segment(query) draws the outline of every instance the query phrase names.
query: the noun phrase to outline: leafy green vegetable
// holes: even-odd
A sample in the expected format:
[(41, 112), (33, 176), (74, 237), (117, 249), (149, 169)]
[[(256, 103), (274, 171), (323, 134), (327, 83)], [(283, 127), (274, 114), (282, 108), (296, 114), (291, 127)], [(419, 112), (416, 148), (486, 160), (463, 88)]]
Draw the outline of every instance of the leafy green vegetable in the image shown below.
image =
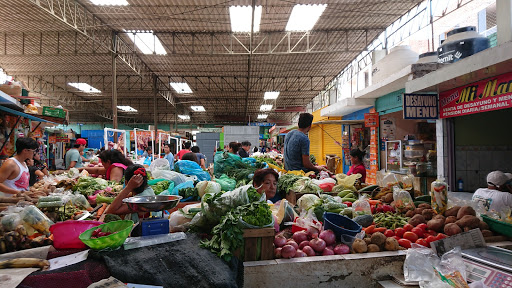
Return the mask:
[(250, 164), (239, 161), (237, 161), (234, 166), (229, 166), (224, 169), (224, 173), (231, 178), (235, 179), (237, 182), (242, 180), (251, 179), (255, 171), (264, 167), (264, 163), (256, 163), (255, 166), (251, 166)]
[(153, 189), (155, 194), (158, 195), (169, 188), (170, 182), (167, 180), (163, 181), (161, 181), (155, 184), (156, 185), (151, 185), (152, 189)]
[(99, 178), (89, 177), (80, 177), (78, 180), (77, 184), (75, 185), (73, 190), (78, 192), (84, 195), (88, 196), (92, 195), (95, 191), (99, 190), (103, 190), (110, 184), (107, 180)]
[(115, 214), (106, 214), (104, 219), (104, 223), (112, 222), (115, 221), (122, 220), (120, 216)]
[(283, 169), (282, 165), (278, 164), (274, 159), (269, 156), (263, 155), (265, 156), (256, 156), (252, 158), (255, 158), (258, 163), (266, 163), (274, 165), (282, 169)]
[(292, 174), (285, 174), (280, 177), (278, 181), (278, 185), (277, 188), (280, 193), (284, 193), (287, 194), (293, 186), (296, 181), (305, 177), (301, 176)]
[(261, 199), (262, 195), (258, 193), (256, 189), (254, 187), (250, 187), (249, 189), (248, 187), (247, 193), (249, 200), (250, 203), (253, 202), (259, 201)]
[(255, 202), (233, 208), (223, 217), (222, 216), (221, 222), (212, 229), (212, 233), (213, 237), (209, 240), (200, 242), (200, 246), (210, 250), (221, 258), (226, 261), (230, 261), (234, 251), (243, 246), (243, 230), (238, 223), (240, 223), (239, 219), (241, 218), (248, 224), (261, 227), (272, 223), (272, 214), (268, 205), (263, 202)]
[(193, 199), (197, 199), (199, 196), (198, 197), (198, 192), (197, 188), (193, 187), (195, 188), (188, 187), (190, 188), (184, 188), (179, 190), (178, 193), (179, 195), (183, 197), (183, 199), (190, 198), (188, 197), (193, 197)]

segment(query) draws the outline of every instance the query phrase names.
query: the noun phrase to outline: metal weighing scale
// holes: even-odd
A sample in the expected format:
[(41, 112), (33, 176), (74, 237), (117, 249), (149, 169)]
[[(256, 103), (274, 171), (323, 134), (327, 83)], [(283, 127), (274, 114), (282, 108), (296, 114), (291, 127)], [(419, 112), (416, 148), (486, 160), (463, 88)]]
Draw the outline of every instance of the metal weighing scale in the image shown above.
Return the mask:
[(165, 234), (169, 234), (169, 220), (163, 217), (165, 211), (173, 208), (177, 206), (182, 197), (175, 195), (159, 195), (155, 196), (136, 196), (124, 199), (123, 202), (127, 204), (130, 210), (134, 212), (140, 212), (145, 213), (162, 211), (161, 217), (152, 217), (144, 219), (140, 219), (139, 223), (132, 230), (133, 236), (144, 236)]
[(474, 282), (482, 280), (487, 287), (496, 288), (512, 288), (512, 251), (497, 247), (488, 246), (484, 247), (476, 248), (462, 250), (463, 259), (466, 264), (467, 278), (467, 282)]

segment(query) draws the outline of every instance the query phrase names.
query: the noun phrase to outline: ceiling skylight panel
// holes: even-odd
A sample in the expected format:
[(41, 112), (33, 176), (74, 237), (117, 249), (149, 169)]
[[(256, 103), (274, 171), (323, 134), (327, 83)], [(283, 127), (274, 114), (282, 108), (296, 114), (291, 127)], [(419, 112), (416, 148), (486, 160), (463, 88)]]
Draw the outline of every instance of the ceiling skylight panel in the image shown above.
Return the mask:
[(101, 91), (93, 87), (87, 83), (69, 83), (67, 84), (83, 92), (88, 93), (101, 93)]
[[(252, 16), (252, 6), (230, 6), (229, 8), (232, 32), (251, 32)], [(260, 27), (261, 18), (262, 10), (262, 6), (256, 6), (254, 12), (254, 23), (253, 32), (258, 32)]]
[(278, 91), (268, 91), (270, 92), (265, 92), (264, 95), (264, 100), (274, 100), (278, 98), (280, 92)]
[(151, 31), (147, 32), (141, 31), (142, 32), (132, 30), (128, 30), (127, 34), (131, 40), (143, 54), (152, 54), (165, 55), (167, 54), (162, 44), (156, 35)]
[(126, 6), (130, 4), (125, 0), (89, 0), (93, 3), (92, 4), (100, 6)]
[(314, 26), (324, 11), (328, 4), (311, 5), (307, 4), (308, 5), (296, 4), (293, 9), (286, 27), (286, 31), (308, 31), (312, 30)]
[(170, 84), (171, 86), (177, 93), (181, 94), (185, 94), (194, 93), (186, 82), (171, 82)]
[(125, 112), (136, 112), (138, 111), (134, 108), (130, 106), (125, 106), (121, 105), (116, 107), (118, 108), (118, 109)]

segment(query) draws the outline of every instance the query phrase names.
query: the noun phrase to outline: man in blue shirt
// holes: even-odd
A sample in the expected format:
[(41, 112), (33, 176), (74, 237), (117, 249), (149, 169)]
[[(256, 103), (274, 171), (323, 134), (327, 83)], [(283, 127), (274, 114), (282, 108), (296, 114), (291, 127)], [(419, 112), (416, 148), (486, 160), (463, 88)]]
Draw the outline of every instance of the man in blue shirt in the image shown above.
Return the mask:
[(174, 166), (174, 157), (172, 153), (171, 152), (171, 148), (169, 143), (165, 143), (164, 146), (164, 150), (165, 156), (162, 158), (168, 160), (171, 168), (172, 170)]
[(284, 153), (285, 169), (289, 171), (298, 170), (302, 170), (306, 172), (313, 171), (317, 172), (324, 169), (322, 167), (313, 165), (310, 160), (309, 156), (310, 146), (310, 142), (307, 135), (311, 128), (313, 119), (313, 115), (309, 113), (301, 113), (299, 117), (298, 126), (299, 128), (290, 132), (285, 136)]

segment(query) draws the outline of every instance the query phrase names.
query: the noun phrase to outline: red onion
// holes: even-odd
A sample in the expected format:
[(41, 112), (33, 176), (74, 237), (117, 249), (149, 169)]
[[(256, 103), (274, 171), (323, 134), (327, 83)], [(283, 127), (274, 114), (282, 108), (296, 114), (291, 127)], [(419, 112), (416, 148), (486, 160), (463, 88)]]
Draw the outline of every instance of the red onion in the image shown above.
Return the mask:
[(332, 245), (336, 243), (336, 237), (333, 231), (331, 230), (324, 230), (319, 234), (319, 238), (325, 241), (326, 245)]
[[(327, 245), (326, 248), (328, 248), (332, 250), (334, 249), (334, 245)], [(324, 241), (325, 241), (325, 240), (324, 239)]]
[(307, 229), (307, 233), (310, 239), (315, 238), (315, 237), (313, 236), (318, 235), (319, 231), (319, 230), (311, 226), (310, 225)]
[(309, 256), (316, 256), (316, 254), (314, 250), (309, 246), (304, 246), (302, 250), (305, 253)]
[(282, 249), (280, 246), (279, 248), (275, 248), (274, 252), (275, 256), (275, 258), (281, 258), (282, 255), (281, 254)]
[(292, 237), (293, 239), (296, 243), (300, 243), (304, 241), (308, 240), (308, 236), (306, 231), (297, 231), (299, 232), (295, 232)]
[(344, 244), (338, 244), (333, 250), (336, 255), (350, 254), (350, 247)]
[(319, 238), (315, 238), (310, 241), (310, 246), (317, 252), (321, 252), (326, 248), (326, 244), (325, 241)]
[(287, 240), (284, 236), (280, 235), (277, 235), (274, 240), (274, 245), (277, 247), (281, 247), (285, 245), (287, 241)]
[(305, 240), (307, 241), (304, 241), (300, 242), (299, 247), (299, 249), (303, 249), (304, 246), (309, 246), (310, 242), (309, 244), (309, 241)]
[(332, 252), (334, 251), (328, 248), (325, 248), (322, 253), (323, 257), (324, 256), (334, 255), (336, 253)]
[(298, 249), (296, 253), (295, 251), (295, 258), (304, 257), (308, 257), (308, 255), (303, 251), (299, 249), (299, 251)]
[(296, 252), (296, 250), (293, 246), (289, 245), (284, 245), (281, 250), (281, 254), (282, 258), (293, 258), (295, 256)]
[(293, 240), (288, 240), (285, 245), (290, 245), (294, 247), (296, 251), (298, 248), (299, 250), (299, 247), (297, 243)]

